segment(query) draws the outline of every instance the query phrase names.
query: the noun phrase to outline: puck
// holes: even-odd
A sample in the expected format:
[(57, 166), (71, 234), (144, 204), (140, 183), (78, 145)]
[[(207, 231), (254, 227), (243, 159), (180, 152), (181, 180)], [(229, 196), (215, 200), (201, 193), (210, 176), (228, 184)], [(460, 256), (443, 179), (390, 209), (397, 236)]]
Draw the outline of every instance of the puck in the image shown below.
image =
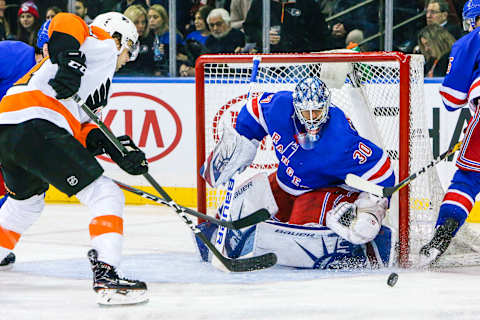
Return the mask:
[(395, 285), (397, 282), (398, 278), (398, 274), (396, 273), (391, 273), (388, 278), (387, 283), (390, 287), (396, 286)]

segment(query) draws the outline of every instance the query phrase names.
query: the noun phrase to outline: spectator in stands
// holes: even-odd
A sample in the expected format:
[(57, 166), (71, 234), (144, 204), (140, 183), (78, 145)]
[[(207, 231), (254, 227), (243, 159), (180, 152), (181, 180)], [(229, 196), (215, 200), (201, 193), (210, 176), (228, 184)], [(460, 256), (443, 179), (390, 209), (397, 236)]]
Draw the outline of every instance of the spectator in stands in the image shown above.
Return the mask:
[(139, 37), (138, 57), (133, 61), (127, 62), (116, 74), (123, 75), (127, 74), (130, 75), (153, 75), (154, 70), (153, 47), (154, 38), (151, 32), (149, 32), (147, 21), (147, 10), (141, 5), (132, 5), (125, 10), (124, 15), (135, 23)]
[(0, 41), (5, 40), (6, 40), (8, 35), (10, 34), (10, 30), (8, 22), (5, 17), (4, 12), (5, 14), (6, 4), (5, 0), (0, 0)]
[(206, 40), (211, 33), (207, 25), (207, 18), (209, 14), (213, 8), (209, 6), (201, 6), (195, 14), (195, 30), (187, 35), (186, 40), (193, 40), (197, 41), (203, 45), (205, 45)]
[[(319, 5), (313, 0), (299, 0), (287, 2), (279, 0), (271, 0), (271, 14), (270, 19), (272, 28), (270, 35), (271, 52), (294, 52), (317, 51), (325, 49), (328, 46), (325, 40), (328, 36), (328, 29)], [(248, 42), (255, 42), (258, 50), (262, 48), (262, 0), (253, 0), (245, 21), (243, 25)]]
[(89, 24), (93, 21), (88, 15), (88, 5), (86, 0), (76, 0), (74, 3), (74, 13), (81, 18), (88, 24)]
[[(194, 29), (187, 29), (191, 20), (191, 16), (192, 0), (183, 0), (181, 1), (176, 1), (176, 23), (177, 29), (183, 36), (189, 33)], [(149, 0), (150, 5), (161, 4), (169, 13), (169, 0)]]
[(224, 8), (216, 8), (211, 11), (207, 17), (207, 21), (211, 34), (206, 40), (205, 45), (209, 53), (230, 53), (239, 52), (245, 45), (245, 35), (240, 31), (231, 27), (230, 15)]
[(231, 24), (232, 28), (243, 30), (243, 24), (245, 20), (251, 5), (252, 1), (253, 0), (231, 0), (230, 8)]
[(38, 10), (37, 6), (31, 1), (23, 2), (18, 11), (17, 30), (16, 40), (24, 42), (34, 47), (36, 45), (36, 41), (37, 33), (40, 27), (40, 22)]
[(418, 33), (418, 44), (421, 52), (425, 58), (424, 73), (425, 77), (443, 77), (445, 75), (449, 61), (449, 55), (452, 46), (456, 39), (448, 31), (437, 24), (429, 24)]
[(62, 10), (62, 9), (56, 6), (52, 6), (47, 9), (46, 14), (45, 20), (50, 20), (57, 14), (63, 11)]
[[(150, 30), (153, 32), (154, 39), (153, 46), (153, 57), (155, 66), (154, 75), (159, 76), (168, 74), (169, 66), (169, 36), (168, 14), (166, 10), (163, 6), (156, 4), (157, 5), (152, 5), (148, 11), (148, 22)], [(176, 32), (177, 54), (186, 54), (182, 36), (177, 32)]]
[(207, 50), (205, 46), (206, 40), (210, 34), (207, 24), (206, 19), (213, 8), (207, 5), (199, 8), (195, 15), (195, 26), (196, 30), (187, 35), (186, 40), (186, 47), (187, 55), (184, 57), (187, 59), (181, 59), (182, 62), (180, 66), (180, 76), (193, 76), (195, 72), (194, 66), (197, 58)]
[(427, 25), (437, 24), (444, 28), (448, 31), (453, 35), (455, 39), (459, 39), (463, 35), (463, 31), (460, 25), (456, 23), (448, 21), (449, 11), (449, 3), (445, 0), (427, 0), (426, 3), (426, 21)]
[(191, 4), (188, 10), (189, 10), (189, 19), (188, 23), (186, 27), (186, 34), (188, 34), (191, 32), (195, 31), (195, 25), (194, 21), (196, 12), (198, 11), (200, 7), (204, 6), (208, 6), (214, 8), (215, 8), (215, 0), (191, 0)]

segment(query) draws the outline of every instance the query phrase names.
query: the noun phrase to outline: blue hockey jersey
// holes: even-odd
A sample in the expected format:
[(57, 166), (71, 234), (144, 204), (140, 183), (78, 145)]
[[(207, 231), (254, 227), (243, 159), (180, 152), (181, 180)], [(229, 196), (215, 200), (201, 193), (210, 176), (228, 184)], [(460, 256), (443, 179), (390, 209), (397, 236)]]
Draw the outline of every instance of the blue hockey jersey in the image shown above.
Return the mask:
[(303, 127), (294, 115), (294, 109), (292, 101), (292, 91), (282, 91), (277, 93), (264, 93), (259, 97), (254, 98), (240, 110), (236, 124), (236, 129), (238, 133), (248, 138), (260, 141), (267, 135), (271, 136), (279, 163), (277, 174), (277, 180), (283, 189), (293, 195), (298, 195), (319, 188), (340, 186), (344, 184), (346, 175), (352, 173), (383, 186), (394, 186), (395, 178), (389, 158), (383, 150), (370, 141), (359, 136), (341, 109), (334, 106), (330, 107), (328, 120), (323, 126), (320, 132), (320, 137), (312, 150), (305, 150), (297, 142), (295, 125), (299, 128)]
[[(442, 100), (447, 110), (452, 111), (456, 110), (464, 106), (467, 102), (480, 97), (480, 28), (479, 27), (456, 41), (452, 47), (449, 59), (449, 63), (445, 77), (439, 91), (442, 97)], [(472, 109), (475, 109), (475, 105), (471, 105)]]
[(34, 48), (20, 41), (0, 41), (0, 101), (8, 89), (19, 79), (24, 75), (36, 64), (35, 57)]

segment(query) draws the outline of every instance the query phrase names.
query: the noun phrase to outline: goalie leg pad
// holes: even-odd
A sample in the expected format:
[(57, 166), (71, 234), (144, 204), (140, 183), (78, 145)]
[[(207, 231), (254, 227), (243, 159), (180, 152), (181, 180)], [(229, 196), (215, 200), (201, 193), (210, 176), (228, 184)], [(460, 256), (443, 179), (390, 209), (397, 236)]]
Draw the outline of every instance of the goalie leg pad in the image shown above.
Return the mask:
[[(224, 211), (224, 206), (229, 206), (230, 218), (233, 221), (243, 218), (260, 209), (264, 208), (268, 210), (272, 217), (278, 212), (278, 207), (273, 196), (267, 176), (263, 173), (259, 173), (241, 184), (233, 191), (232, 199), (224, 203), (219, 210), (220, 214)], [(225, 247), (227, 255), (237, 258), (239, 255), (243, 255), (242, 250), (245, 244), (246, 238), (244, 239), (246, 233), (251, 233), (255, 228), (248, 227), (241, 230), (228, 230), (226, 234)], [(212, 223), (206, 222), (197, 226), (212, 243), (216, 237), (218, 226)], [(195, 236), (195, 243), (201, 258), (204, 261), (211, 261), (211, 254), (207, 247)]]
[[(278, 260), (277, 264), (291, 267), (315, 269), (347, 269), (391, 267), (395, 260), (395, 242), (396, 234), (394, 230), (387, 226), (383, 226), (375, 239), (367, 244), (355, 245), (338, 236), (335, 232), (326, 227), (318, 226), (302, 226), (270, 221), (249, 228), (243, 231), (235, 230), (228, 230), (226, 237), (225, 254), (230, 258), (237, 258), (247, 256), (256, 256), (271, 252), (276, 253)], [(218, 227), (206, 221), (198, 226), (210, 239), (214, 238)], [(211, 254), (208, 249), (202, 242), (197, 239), (196, 243), (203, 261), (211, 261)]]
[[(355, 245), (339, 236), (327, 227), (319, 226), (300, 226), (271, 221), (257, 224), (255, 232), (246, 242), (251, 241), (254, 236), (253, 257), (269, 252), (276, 253), (278, 260), (277, 264), (292, 267), (320, 269), (345, 269), (368, 268), (377, 268), (385, 266), (391, 266), (395, 260), (394, 251), (394, 241), (396, 234), (390, 227), (383, 226), (377, 237), (371, 242), (361, 245)], [(248, 254), (248, 246), (244, 245), (242, 254)]]
[(233, 198), (230, 203), (230, 216), (232, 221), (234, 221), (243, 218), (260, 209), (264, 208), (268, 210), (271, 216), (274, 216), (278, 211), (278, 207), (271, 189), (267, 175), (263, 173), (259, 173), (239, 185), (233, 192)]

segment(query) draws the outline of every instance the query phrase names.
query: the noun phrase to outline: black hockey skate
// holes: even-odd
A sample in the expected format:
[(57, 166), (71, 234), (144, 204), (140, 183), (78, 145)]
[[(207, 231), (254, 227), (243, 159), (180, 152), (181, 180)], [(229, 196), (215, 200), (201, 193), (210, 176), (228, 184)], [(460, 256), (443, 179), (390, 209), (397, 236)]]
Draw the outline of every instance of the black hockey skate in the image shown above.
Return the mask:
[(148, 301), (146, 283), (138, 280), (130, 280), (119, 276), (115, 267), (97, 260), (98, 255), (96, 250), (92, 249), (88, 253), (88, 257), (92, 266), (93, 276), (93, 289), (97, 294), (97, 303), (101, 305), (122, 305), (143, 303)]
[(444, 252), (446, 251), (453, 237), (454, 231), (458, 228), (459, 224), (457, 220), (451, 218), (446, 220), (444, 224), (438, 226), (431, 241), (420, 249), (419, 256), (420, 256), (419, 263), (421, 267), (429, 266), (433, 266)]
[(12, 252), (10, 252), (4, 259), (0, 261), (0, 270), (2, 271), (7, 270), (12, 269), (16, 258), (14, 253)]

